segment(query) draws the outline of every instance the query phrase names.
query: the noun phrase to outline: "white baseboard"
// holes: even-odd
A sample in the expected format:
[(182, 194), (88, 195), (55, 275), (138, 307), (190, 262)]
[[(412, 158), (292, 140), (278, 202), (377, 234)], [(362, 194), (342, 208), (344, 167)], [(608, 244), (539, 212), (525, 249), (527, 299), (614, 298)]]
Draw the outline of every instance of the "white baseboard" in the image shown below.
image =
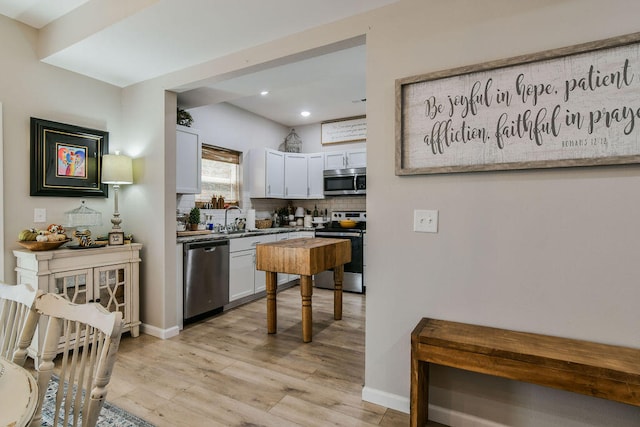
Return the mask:
[(175, 326), (167, 329), (161, 329), (144, 323), (140, 325), (141, 332), (161, 339), (168, 339), (175, 336), (179, 335), (179, 327)]
[[(434, 405), (429, 404), (429, 420), (437, 422), (446, 425), (455, 425), (481, 427), (506, 427), (505, 425), (497, 423), (471, 415)], [(405, 413), (409, 414), (410, 410), (410, 402), (408, 398), (367, 387), (364, 387), (362, 393), (362, 400), (379, 405)]]
[(410, 411), (410, 403), (408, 398), (371, 388), (365, 386), (362, 391), (362, 400), (376, 404), (408, 414)]

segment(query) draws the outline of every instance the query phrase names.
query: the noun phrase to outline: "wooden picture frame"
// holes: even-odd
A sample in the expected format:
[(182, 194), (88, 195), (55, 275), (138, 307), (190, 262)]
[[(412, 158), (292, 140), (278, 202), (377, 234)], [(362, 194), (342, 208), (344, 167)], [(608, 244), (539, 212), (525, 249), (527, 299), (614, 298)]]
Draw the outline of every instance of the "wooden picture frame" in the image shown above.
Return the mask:
[(36, 118), (32, 117), (30, 121), (31, 133), (31, 151), (30, 196), (89, 197), (108, 197), (108, 186), (101, 183), (101, 163), (102, 155), (108, 153), (108, 132), (80, 127)]
[(396, 80), (396, 132), (395, 173), (401, 175), (625, 164), (640, 163), (640, 38), (640, 32), (623, 36), (522, 56), (420, 75)]
[(367, 125), (366, 120), (366, 116), (359, 116), (347, 118), (321, 122), (321, 145), (340, 143), (366, 141)]

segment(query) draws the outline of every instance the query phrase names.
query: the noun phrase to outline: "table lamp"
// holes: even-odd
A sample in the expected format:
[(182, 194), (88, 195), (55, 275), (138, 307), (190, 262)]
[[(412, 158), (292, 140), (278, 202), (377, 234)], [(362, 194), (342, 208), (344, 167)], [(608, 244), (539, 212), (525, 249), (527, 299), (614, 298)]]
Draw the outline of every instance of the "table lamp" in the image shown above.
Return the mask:
[(84, 200), (81, 203), (80, 207), (65, 212), (66, 221), (65, 222), (65, 227), (76, 228), (74, 235), (78, 240), (79, 247), (87, 248), (92, 246), (91, 233), (87, 227), (102, 225), (102, 213), (87, 207)]
[(112, 184), (114, 189), (114, 202), (115, 206), (113, 218), (111, 220), (113, 226), (109, 234), (109, 245), (120, 245), (124, 244), (124, 234), (120, 226), (121, 220), (118, 208), (118, 191), (121, 184), (133, 184), (132, 161), (131, 157), (121, 155), (117, 151), (116, 154), (108, 154), (102, 156), (102, 184)]

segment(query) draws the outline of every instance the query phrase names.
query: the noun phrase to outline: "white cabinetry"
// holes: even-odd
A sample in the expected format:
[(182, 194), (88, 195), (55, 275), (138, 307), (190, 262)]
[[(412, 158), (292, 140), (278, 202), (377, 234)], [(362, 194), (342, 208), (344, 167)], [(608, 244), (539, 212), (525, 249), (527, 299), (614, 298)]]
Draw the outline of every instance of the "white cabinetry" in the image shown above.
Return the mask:
[(285, 188), (285, 198), (292, 199), (306, 199), (308, 194), (307, 155), (299, 153), (287, 153), (285, 156), (284, 166)]
[(312, 154), (308, 154), (307, 163), (308, 194), (308, 199), (320, 199), (324, 198), (324, 184), (323, 180), (324, 160), (324, 153), (314, 153)]
[(237, 238), (230, 239), (229, 300), (231, 302), (239, 299), (265, 290), (266, 286), (266, 275), (264, 271), (257, 271), (255, 268), (255, 248), (257, 244), (277, 241), (275, 235), (261, 235), (261, 236)]
[(358, 150), (334, 151), (324, 153), (325, 157), (325, 169), (336, 169), (353, 168), (366, 167), (366, 149), (360, 149)]
[[(137, 337), (139, 333), (139, 269), (141, 244), (132, 243), (120, 246), (108, 246), (101, 248), (77, 250), (63, 249), (33, 252), (25, 249), (13, 250), (16, 261), (17, 283), (27, 283), (46, 292), (61, 294), (72, 302), (79, 304), (96, 301), (110, 311), (119, 311), (123, 313), (124, 325), (123, 331), (130, 331), (133, 337)], [(35, 358), (45, 338), (37, 331), (28, 354)], [(38, 331), (45, 331), (45, 318), (40, 321)]]
[(176, 192), (184, 194), (199, 194), (201, 191), (201, 164), (202, 144), (199, 131), (183, 126), (176, 125)]
[(286, 153), (270, 149), (264, 148), (260, 149), (254, 149), (249, 153), (251, 198), (318, 199), (323, 198), (323, 179), (322, 172), (324, 168), (324, 155), (320, 153), (309, 154), (301, 153)]
[(250, 173), (250, 179), (251, 197), (258, 198), (284, 198), (285, 183), (284, 178), (285, 153), (270, 149), (252, 149), (249, 156), (249, 161), (251, 166)]

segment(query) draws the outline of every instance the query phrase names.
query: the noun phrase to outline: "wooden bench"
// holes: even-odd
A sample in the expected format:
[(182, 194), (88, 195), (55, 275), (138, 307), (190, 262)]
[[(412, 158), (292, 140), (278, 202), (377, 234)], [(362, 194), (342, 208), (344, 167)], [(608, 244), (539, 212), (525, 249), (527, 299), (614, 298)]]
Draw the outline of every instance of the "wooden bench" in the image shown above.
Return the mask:
[(556, 388), (634, 405), (640, 407), (640, 349), (608, 345), (584, 341), (433, 319), (423, 318), (413, 330), (411, 338), (411, 382), (410, 413), (411, 427), (424, 426), (428, 419), (429, 364), (432, 363)]

